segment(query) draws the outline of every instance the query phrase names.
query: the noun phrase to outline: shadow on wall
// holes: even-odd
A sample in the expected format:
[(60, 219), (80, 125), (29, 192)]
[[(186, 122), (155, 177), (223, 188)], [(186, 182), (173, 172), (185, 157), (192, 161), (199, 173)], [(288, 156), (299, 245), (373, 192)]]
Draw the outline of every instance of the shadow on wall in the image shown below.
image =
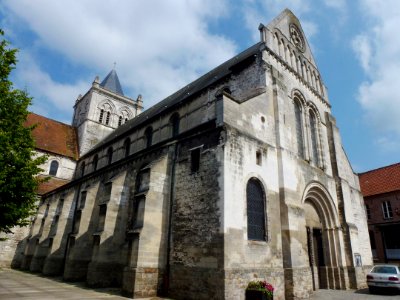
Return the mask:
[(24, 253), (25, 246), (27, 241), (27, 237), (29, 232), (29, 227), (17, 227), (12, 228), (12, 233), (7, 234), (3, 233), (0, 234), (0, 267), (11, 268), (19, 268), (21, 264)]
[(14, 255), (11, 262), (11, 268), (21, 268), (22, 260), (24, 255), (24, 251), (27, 243), (28, 242), (28, 238), (26, 237), (21, 240), (17, 242), (17, 245), (15, 250)]
[[(159, 256), (166, 254), (166, 226), (168, 226), (167, 214), (159, 212), (168, 209), (169, 182), (168, 175), (163, 173), (170, 171), (160, 168), (162, 189), (157, 191), (147, 188), (154, 193), (152, 205), (148, 205), (148, 199), (143, 203), (143, 207), (138, 205), (140, 199), (146, 198), (146, 192), (138, 193), (137, 188), (137, 178), (143, 166), (159, 160), (160, 151), (155, 158), (150, 155), (133, 163), (126, 164), (122, 170), (106, 172), (94, 178), (90, 178), (81, 185), (51, 196), (44, 201), (39, 209), (37, 220), (33, 223), (29, 237), (19, 242), (17, 249), (13, 254), (13, 267), (34, 272), (40, 272), (49, 276), (62, 276), (65, 281), (86, 281), (90, 287), (110, 287), (125, 288), (133, 296), (136, 281), (143, 277), (143, 281), (150, 276), (157, 285), (151, 289), (156, 293), (161, 290), (164, 271), (164, 265), (166, 258)], [(162, 228), (161, 239), (158, 252), (163, 254), (150, 253), (150, 259), (157, 258), (159, 267), (152, 268), (144, 267), (137, 260), (143, 258), (142, 247), (150, 249), (151, 245), (141, 245), (152, 241), (152, 234), (142, 238), (139, 245), (139, 237), (142, 231), (145, 208), (148, 219), (144, 225), (147, 232), (158, 234)], [(161, 229), (148, 222), (152, 217), (154, 213), (162, 215)], [(58, 206), (61, 198), (64, 203), (64, 212), (58, 212)], [(136, 222), (133, 218), (142, 220), (141, 227), (134, 227)], [(81, 208), (82, 192), (85, 192), (85, 202)], [(161, 154), (161, 160), (169, 155)], [(144, 265), (145, 267), (148, 259), (146, 255)], [(128, 234), (132, 228), (133, 235)]]

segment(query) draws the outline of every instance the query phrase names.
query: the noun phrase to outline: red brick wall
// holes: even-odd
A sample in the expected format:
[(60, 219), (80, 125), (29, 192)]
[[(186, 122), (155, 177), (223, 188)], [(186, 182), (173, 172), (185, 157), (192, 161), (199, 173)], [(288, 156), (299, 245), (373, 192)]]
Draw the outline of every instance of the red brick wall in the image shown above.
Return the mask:
[[(375, 239), (376, 249), (376, 255), (373, 260), (380, 263), (387, 262), (385, 258), (384, 249), (384, 243), (382, 234), (381, 230), (382, 226), (393, 224), (400, 224), (400, 191), (388, 193), (365, 197), (364, 198), (365, 204), (369, 206), (371, 218), (368, 221), (369, 233), (373, 235)], [(382, 204), (385, 201), (390, 201), (392, 209), (393, 217), (389, 219), (384, 219)]]

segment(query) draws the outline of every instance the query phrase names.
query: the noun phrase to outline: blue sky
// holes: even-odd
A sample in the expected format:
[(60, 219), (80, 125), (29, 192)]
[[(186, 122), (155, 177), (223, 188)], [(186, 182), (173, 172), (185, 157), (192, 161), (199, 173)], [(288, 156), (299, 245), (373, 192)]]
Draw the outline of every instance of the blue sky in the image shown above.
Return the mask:
[(258, 27), (259, 23), (267, 24), (285, 8), (289, 8), (300, 19), (325, 84), (328, 88), (332, 110), (340, 130), (345, 150), (356, 172), (361, 172), (399, 162), (400, 134), (400, 98), (396, 93), (400, 83), (400, 0), (286, 0), (247, 0), (239, 1), (217, 0), (166, 1), (160, 0), (126, 1), (86, 0), (69, 2), (48, 0), (6, 0), (0, 2), (0, 27), (5, 30), (7, 39), (20, 50), (18, 56), (19, 62), (12, 78), (17, 88), (26, 88), (34, 98), (32, 111), (69, 124), (72, 116), (72, 108), (78, 95), (87, 91), (96, 75), (103, 79), (115, 64), (125, 94), (134, 99), (142, 93), (146, 109), (175, 91), (258, 41), (259, 37)]

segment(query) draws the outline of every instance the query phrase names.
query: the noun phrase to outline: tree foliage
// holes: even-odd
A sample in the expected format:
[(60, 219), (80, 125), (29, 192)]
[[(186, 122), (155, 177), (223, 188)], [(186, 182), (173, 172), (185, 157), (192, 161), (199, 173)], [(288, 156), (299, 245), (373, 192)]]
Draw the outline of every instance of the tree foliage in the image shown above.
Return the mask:
[(4, 33), (0, 28), (0, 37), (1, 41), (0, 46), (0, 232), (10, 233), (13, 226), (20, 225), (18, 226), (27, 225), (29, 216), (34, 213), (37, 197), (35, 192), (40, 181), (36, 176), (41, 170), (38, 166), (46, 161), (46, 157), (35, 157), (35, 144), (31, 134), (34, 127), (23, 127), (28, 115), (28, 106), (32, 103), (32, 98), (28, 96), (27, 92), (12, 88), (13, 84), (9, 79), (10, 74), (16, 65), (16, 49), (9, 49), (9, 42), (3, 38)]

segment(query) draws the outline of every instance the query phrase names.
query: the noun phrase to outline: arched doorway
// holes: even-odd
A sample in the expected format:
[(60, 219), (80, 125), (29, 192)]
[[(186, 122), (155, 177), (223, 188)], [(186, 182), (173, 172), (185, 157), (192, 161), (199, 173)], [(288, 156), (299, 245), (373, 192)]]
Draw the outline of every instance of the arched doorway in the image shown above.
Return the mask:
[(307, 233), (307, 248), (313, 286), (313, 290), (330, 288), (328, 289), (340, 288), (340, 280), (339, 268), (341, 255), (340, 248), (341, 235), (336, 206), (333, 200), (326, 189), (320, 183), (311, 183), (306, 189), (303, 199), (303, 207), (305, 214), (305, 229)]
[(323, 244), (323, 236), (322, 234), (323, 230), (322, 223), (318, 214), (312, 202), (306, 201), (304, 204), (304, 208), (306, 221), (307, 241), (308, 254), (309, 264), (311, 269), (313, 288), (314, 291), (320, 288), (324, 288), (324, 281), (319, 271), (321, 267), (325, 267), (325, 252)]

